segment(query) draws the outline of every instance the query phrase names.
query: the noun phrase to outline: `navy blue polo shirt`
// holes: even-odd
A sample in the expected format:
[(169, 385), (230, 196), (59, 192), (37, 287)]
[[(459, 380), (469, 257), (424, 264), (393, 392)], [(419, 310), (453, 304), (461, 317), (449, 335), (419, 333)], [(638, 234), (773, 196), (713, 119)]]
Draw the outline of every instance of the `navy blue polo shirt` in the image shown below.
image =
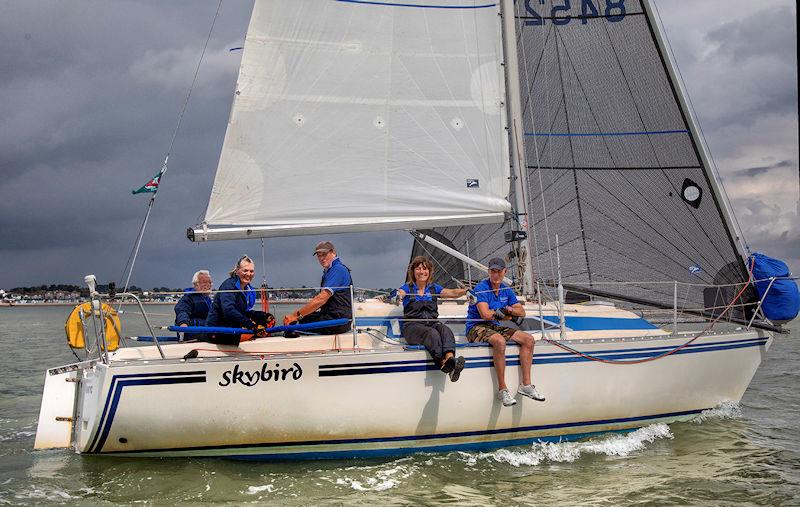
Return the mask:
[[(467, 334), (473, 326), (480, 323), (481, 317), (477, 307), (477, 303), (483, 302), (488, 304), (489, 309), (493, 311), (508, 306), (512, 306), (519, 302), (513, 290), (501, 281), (497, 294), (492, 290), (491, 283), (488, 278), (478, 283), (472, 290), (476, 295), (477, 301), (475, 305), (469, 305), (467, 315), (468, 321), (465, 327)], [(499, 325), (499, 321), (493, 320), (492, 323)]]
[(332, 295), (334, 292), (349, 291), (349, 287), (352, 283), (350, 272), (340, 260), (338, 257), (335, 257), (328, 269), (324, 270), (321, 284), (321, 288), (329, 291)]

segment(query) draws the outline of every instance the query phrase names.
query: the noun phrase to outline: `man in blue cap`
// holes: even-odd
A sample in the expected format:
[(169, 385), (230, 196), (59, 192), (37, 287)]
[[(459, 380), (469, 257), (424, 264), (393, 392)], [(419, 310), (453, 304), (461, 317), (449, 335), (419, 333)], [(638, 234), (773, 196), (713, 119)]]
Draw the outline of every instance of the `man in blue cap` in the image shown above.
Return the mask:
[(522, 382), (517, 391), (521, 395), (537, 401), (544, 401), (545, 397), (540, 394), (531, 382), (531, 369), (533, 356), (534, 340), (533, 336), (520, 330), (500, 325), (499, 320), (510, 320), (525, 317), (524, 307), (518, 300), (512, 288), (503, 283), (507, 270), (505, 262), (499, 258), (493, 258), (488, 262), (489, 277), (480, 282), (473, 288), (477, 301), (468, 307), (466, 330), (469, 342), (487, 342), (492, 346), (494, 366), (498, 381), (498, 398), (506, 407), (517, 404), (515, 397), (511, 396), (505, 381), (506, 351), (506, 342), (510, 340), (516, 342), (520, 348), (519, 357)]

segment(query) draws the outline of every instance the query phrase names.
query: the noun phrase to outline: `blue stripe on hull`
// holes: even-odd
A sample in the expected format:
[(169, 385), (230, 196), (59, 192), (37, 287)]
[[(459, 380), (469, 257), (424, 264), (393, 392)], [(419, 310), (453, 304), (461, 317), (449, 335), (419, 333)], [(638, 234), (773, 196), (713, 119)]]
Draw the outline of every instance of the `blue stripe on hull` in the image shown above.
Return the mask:
[[(371, 457), (390, 456), (423, 452), (445, 452), (457, 450), (481, 450), (540, 442), (553, 442), (575, 440), (605, 433), (632, 431), (640, 427), (662, 420), (668, 420), (700, 414), (704, 409), (682, 411), (643, 416), (522, 427), (440, 434), (400, 436), (396, 437), (293, 442), (289, 443), (273, 443), (247, 444), (235, 446), (214, 446), (183, 448), (156, 449), (111, 453), (119, 455), (154, 454), (163, 454), (198, 451), (214, 451), (213, 456), (247, 460), (278, 460), (331, 459), (355, 457)], [(298, 447), (342, 445), (382, 444), (394, 442), (421, 442), (452, 438), (475, 437), (508, 434), (510, 438), (479, 442), (467, 442), (451, 444), (422, 444), (413, 446), (401, 445), (395, 447), (376, 449), (353, 449), (322, 451), (274, 452), (240, 453), (246, 449), (265, 449), (283, 447)], [(517, 433), (587, 427), (614, 424), (623, 424), (629, 427), (601, 431), (524, 437), (513, 438), (511, 434)]]
[[(439, 368), (431, 361), (394, 361), (379, 363), (352, 363), (337, 365), (320, 365), (319, 377), (329, 377), (408, 372), (434, 370)], [(592, 356), (608, 360), (636, 360), (657, 356), (676, 347), (652, 347), (610, 351), (593, 351), (588, 353)], [(690, 345), (674, 354), (678, 355), (762, 346), (766, 344), (767, 338)], [(565, 352), (550, 354), (535, 354), (534, 359), (534, 365), (588, 362), (593, 360)], [(467, 358), (465, 368), (476, 368), (493, 367), (493, 362), (491, 356), (473, 358)], [(519, 355), (507, 355), (506, 366), (514, 366), (519, 365)]]
[(630, 428), (626, 429), (546, 437), (514, 439), (486, 442), (478, 442), (432, 446), (422, 448), (418, 447), (402, 447), (387, 449), (352, 450), (340, 451), (281, 453), (271, 453), (224, 456), (228, 459), (251, 461), (292, 461), (326, 459), (376, 458), (400, 456), (423, 452), (440, 453), (458, 451), (487, 451), (505, 447), (525, 445), (536, 443), (552, 442), (556, 443), (579, 440), (599, 435), (611, 433), (626, 433), (634, 431), (639, 428)]
[(156, 373), (115, 375), (112, 379), (101, 417), (98, 431), (95, 434), (89, 448), (91, 452), (100, 452), (107, 438), (124, 388), (128, 386), (141, 385), (160, 385), (194, 383), (204, 383), (206, 379), (206, 371)]

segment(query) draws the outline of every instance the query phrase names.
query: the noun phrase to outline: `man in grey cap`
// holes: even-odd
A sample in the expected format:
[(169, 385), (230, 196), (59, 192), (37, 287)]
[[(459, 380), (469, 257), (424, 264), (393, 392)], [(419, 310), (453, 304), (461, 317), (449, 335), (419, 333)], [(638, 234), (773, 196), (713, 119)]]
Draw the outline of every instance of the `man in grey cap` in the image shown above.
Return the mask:
[[(352, 280), (349, 268), (343, 264), (336, 254), (335, 246), (329, 241), (322, 241), (315, 246), (314, 254), (323, 269), (322, 279), (320, 283), (321, 291), (295, 312), (284, 317), (284, 326), (296, 323), (300, 324), (345, 318), (352, 320), (352, 301), (351, 292)], [(349, 324), (313, 329), (314, 334), (340, 334), (348, 331), (352, 328)]]
[(507, 270), (505, 262), (500, 258), (493, 258), (488, 262), (489, 277), (478, 283), (473, 289), (477, 301), (468, 307), (466, 329), (469, 342), (487, 342), (492, 346), (494, 366), (498, 381), (498, 397), (505, 407), (516, 404), (516, 399), (510, 395), (505, 379), (506, 356), (505, 358), (506, 343), (509, 339), (519, 345), (520, 370), (522, 381), (516, 393), (537, 401), (544, 401), (545, 397), (540, 394), (531, 382), (531, 371), (534, 342), (533, 336), (520, 330), (500, 325), (499, 320), (510, 320), (525, 317), (524, 307), (517, 299), (513, 289), (503, 282)]

